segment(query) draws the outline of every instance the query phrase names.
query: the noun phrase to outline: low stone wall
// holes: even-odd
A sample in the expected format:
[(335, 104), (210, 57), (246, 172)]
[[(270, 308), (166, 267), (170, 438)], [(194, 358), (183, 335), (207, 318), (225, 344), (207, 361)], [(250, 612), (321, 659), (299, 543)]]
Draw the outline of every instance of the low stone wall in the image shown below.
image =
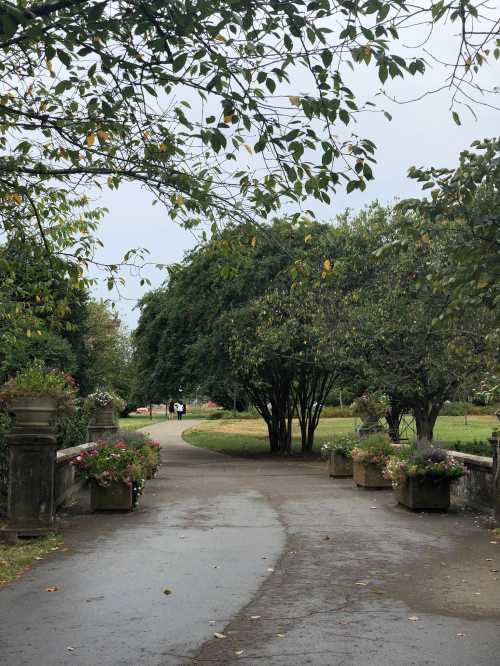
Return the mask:
[(456, 482), (452, 484), (451, 499), (452, 503), (457, 505), (475, 509), (483, 512), (492, 513), (494, 509), (493, 464), (492, 458), (450, 451), (450, 454), (458, 461), (463, 463), (466, 470), (466, 474)]
[(80, 491), (84, 486), (86, 482), (76, 478), (76, 471), (75, 466), (71, 464), (71, 460), (80, 453), (95, 447), (96, 443), (88, 443), (82, 445), (59, 450), (57, 454), (55, 476), (55, 502), (57, 508), (61, 506), (75, 501)]

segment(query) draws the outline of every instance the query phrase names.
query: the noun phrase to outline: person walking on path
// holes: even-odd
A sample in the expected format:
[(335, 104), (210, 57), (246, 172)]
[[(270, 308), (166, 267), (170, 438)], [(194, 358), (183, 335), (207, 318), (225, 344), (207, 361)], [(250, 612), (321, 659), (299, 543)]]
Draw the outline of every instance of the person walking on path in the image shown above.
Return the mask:
[(170, 401), (168, 404), (168, 418), (169, 420), (173, 420), (175, 416), (175, 407), (174, 402), (175, 401), (171, 400)]
[(182, 400), (179, 400), (177, 404), (177, 418), (178, 420), (182, 420), (183, 415), (185, 411), (185, 406)]

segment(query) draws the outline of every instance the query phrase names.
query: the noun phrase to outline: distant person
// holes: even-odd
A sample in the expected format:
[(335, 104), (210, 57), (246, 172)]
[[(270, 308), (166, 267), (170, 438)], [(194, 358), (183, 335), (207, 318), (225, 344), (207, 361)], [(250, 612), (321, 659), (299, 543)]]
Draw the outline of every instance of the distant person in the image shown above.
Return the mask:
[(168, 404), (168, 416), (169, 420), (173, 420), (175, 418), (175, 414), (176, 410), (175, 409), (175, 405), (173, 400), (169, 400), (171, 401)]
[(182, 420), (183, 415), (185, 412), (185, 406), (182, 400), (179, 400), (178, 402), (177, 413), (177, 418), (178, 420)]

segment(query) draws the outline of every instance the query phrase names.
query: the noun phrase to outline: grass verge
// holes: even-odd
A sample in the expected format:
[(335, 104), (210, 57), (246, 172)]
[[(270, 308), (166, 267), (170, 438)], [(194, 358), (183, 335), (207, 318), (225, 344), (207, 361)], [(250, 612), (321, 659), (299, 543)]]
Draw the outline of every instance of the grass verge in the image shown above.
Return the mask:
[(152, 419), (147, 415), (131, 415), (125, 418), (119, 418), (119, 427), (121, 430), (134, 431), (141, 428), (154, 425), (162, 422), (166, 420), (166, 416), (162, 415), (154, 414)]
[[(236, 420), (205, 421), (185, 432), (183, 436), (186, 441), (196, 446), (230, 455), (243, 456), (254, 456), (269, 454), (269, 445), (266, 426), (262, 420)], [(443, 416), (438, 419), (435, 434), (435, 439), (446, 444), (450, 449), (459, 440), (459, 450), (480, 455), (490, 455), (487, 440), (497, 423), (496, 417), (487, 415), (467, 416), (467, 424), (463, 416)], [(315, 449), (318, 453), (321, 444), (335, 437), (355, 430), (356, 422), (354, 418), (323, 418), (320, 422), (316, 432)], [(298, 434), (298, 424), (294, 422), (292, 442), (294, 452), (300, 453), (300, 442)]]
[(22, 576), (37, 561), (43, 559), (44, 556), (53, 551), (59, 549), (63, 542), (62, 537), (55, 533), (50, 534), (45, 537), (21, 540), (15, 545), (0, 544), (0, 587), (6, 585)]

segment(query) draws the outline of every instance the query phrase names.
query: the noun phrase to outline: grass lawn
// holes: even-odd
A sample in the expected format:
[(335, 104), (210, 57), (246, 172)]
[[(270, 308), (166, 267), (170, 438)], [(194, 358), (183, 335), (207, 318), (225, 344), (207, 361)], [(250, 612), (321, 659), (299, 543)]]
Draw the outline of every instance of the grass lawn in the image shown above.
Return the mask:
[(19, 578), (24, 573), (38, 560), (43, 559), (43, 556), (55, 550), (59, 549), (63, 542), (62, 537), (56, 534), (52, 534), (42, 538), (21, 540), (16, 545), (4, 545), (0, 544), (0, 587)]
[[(268, 453), (269, 449), (266, 425), (261, 419), (253, 420), (220, 420), (203, 422), (184, 433), (183, 438), (193, 445), (232, 455), (251, 456)], [(486, 441), (492, 430), (498, 423), (495, 416), (468, 416), (466, 426), (463, 416), (441, 416), (438, 420), (435, 432), (436, 440), (450, 444), (459, 441), (463, 443), (478, 440)], [(315, 451), (319, 450), (320, 445), (336, 436), (352, 432), (355, 428), (356, 420), (352, 418), (325, 418), (320, 421), (316, 434)], [(298, 424), (294, 421), (293, 448), (296, 453), (300, 451)], [(485, 455), (488, 451), (487, 446), (481, 453)]]
[(119, 429), (124, 430), (133, 431), (138, 429), (156, 424), (166, 420), (166, 415), (154, 414), (152, 419), (150, 419), (149, 415), (138, 415), (132, 414), (127, 417), (119, 419)]

